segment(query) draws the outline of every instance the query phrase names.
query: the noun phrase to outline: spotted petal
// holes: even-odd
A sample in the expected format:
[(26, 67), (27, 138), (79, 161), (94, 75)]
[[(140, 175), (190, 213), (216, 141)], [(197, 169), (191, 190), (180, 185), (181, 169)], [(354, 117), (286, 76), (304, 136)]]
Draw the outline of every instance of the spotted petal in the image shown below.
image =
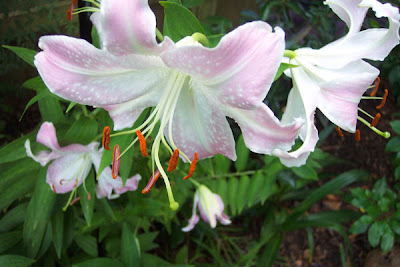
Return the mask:
[(46, 36), (40, 38), (39, 47), (44, 50), (37, 54), (34, 62), (42, 78), (50, 91), (66, 99), (83, 104), (98, 106), (124, 103), (144, 94), (168, 75), (168, 71), (158, 57), (139, 55), (135, 55), (115, 56), (104, 50), (99, 50), (84, 40), (65, 36)]
[(284, 42), (284, 33), (279, 27), (275, 28), (275, 33), (267, 23), (259, 21), (245, 24), (239, 27), (222, 38), (218, 46), (212, 49), (194, 45), (182, 46), (164, 53), (161, 56), (166, 65), (172, 68), (176, 68), (189, 75), (195, 80), (203, 84), (205, 90), (214, 98), (218, 98), (221, 103), (234, 107), (239, 108), (253, 109), (264, 99), (272, 83), (282, 58), (285, 45)]
[(156, 18), (154, 14), (151, 10), (148, 4), (148, 0), (101, 0), (100, 13), (94, 13), (91, 18), (95, 25), (99, 34), (102, 48), (112, 53), (120, 55), (135, 53), (146, 54), (158, 54), (173, 47), (174, 43), (167, 36), (162, 44), (158, 44), (156, 40)]

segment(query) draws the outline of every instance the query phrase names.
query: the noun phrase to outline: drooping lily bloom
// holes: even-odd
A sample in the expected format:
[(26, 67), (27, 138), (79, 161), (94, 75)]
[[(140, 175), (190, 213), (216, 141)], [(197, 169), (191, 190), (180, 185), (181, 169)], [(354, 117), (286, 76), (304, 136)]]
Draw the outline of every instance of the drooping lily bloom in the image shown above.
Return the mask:
[(199, 159), (209, 157), (219, 153), (236, 160), (234, 139), (226, 117), (231, 117), (236, 121), (241, 129), (247, 146), (254, 152), (269, 154), (276, 148), (289, 150), (300, 126), (299, 120), (283, 126), (269, 108), (262, 102), (268, 91), (282, 59), (284, 48), (284, 32), (278, 27), (273, 30), (266, 22), (252, 22), (239, 27), (222, 38), (217, 47), (213, 48), (204, 47), (194, 38), (189, 36), (175, 44), (167, 36), (159, 45), (156, 40), (156, 19), (146, 0), (102, 0), (95, 13), (91, 17), (100, 37), (101, 49), (95, 47), (84, 40), (63, 36), (45, 36), (40, 39), (39, 46), (42, 50), (35, 58), (35, 64), (40, 74), (50, 91), (66, 99), (83, 104), (104, 108), (108, 111), (114, 122), (114, 130), (120, 130), (131, 126), (146, 107), (156, 106), (145, 122), (136, 129), (126, 133), (134, 133), (140, 130), (146, 138), (157, 128), (151, 151), (152, 159), (165, 181), (171, 205), (175, 207), (177, 203), (173, 200), (167, 176), (158, 156), (160, 144), (164, 144), (171, 153), (177, 149), (181, 158), (190, 163), (196, 153)]
[[(98, 142), (93, 142), (87, 146), (77, 144), (73, 144), (63, 147), (59, 146), (54, 125), (49, 122), (44, 122), (41, 126), (36, 137), (36, 141), (48, 147), (52, 151), (42, 151), (35, 155), (32, 153), (29, 139), (26, 140), (25, 145), (27, 155), (44, 166), (52, 160), (54, 160), (48, 167), (46, 181), (55, 193), (64, 193), (72, 191), (81, 185), (88, 175), (93, 164), (95, 165), (96, 173), (99, 169), (103, 149), (98, 150)], [(114, 198), (127, 191), (133, 191), (137, 189), (138, 182), (141, 178), (140, 175), (135, 175), (127, 180), (125, 187), (123, 186), (121, 176), (114, 179), (111, 176), (111, 167), (106, 167), (99, 177), (96, 191), (99, 198), (103, 197)], [(113, 196), (112, 189), (116, 193)]]
[(194, 197), (193, 210), (192, 216), (189, 220), (189, 225), (181, 229), (185, 232), (191, 231), (198, 222), (199, 218), (196, 211), (198, 207), (201, 216), (204, 221), (209, 224), (213, 228), (215, 228), (217, 223), (217, 218), (221, 224), (227, 225), (231, 223), (229, 217), (223, 212), (224, 208), (224, 204), (221, 198), (218, 194), (213, 193), (209, 188), (203, 185), (200, 185), (197, 190)]
[[(400, 17), (398, 9), (389, 4), (382, 4), (375, 0), (329, 0), (324, 2), (347, 24), (349, 31), (344, 37), (329, 44), (320, 49), (301, 48), (289, 54), (291, 64), (298, 66), (285, 73), (293, 79), (293, 87), (288, 97), (287, 107), (282, 119), (283, 123), (287, 122), (299, 117), (304, 119), (306, 123), (302, 127), (300, 134), (303, 144), (299, 149), (289, 152), (279, 149), (275, 150), (273, 154), (281, 158), (282, 162), (288, 166), (298, 166), (304, 164), (310, 152), (314, 150), (318, 137), (318, 132), (313, 122), (316, 108), (320, 109), (330, 121), (348, 132), (355, 133), (358, 114), (358, 105), (364, 93), (379, 75), (379, 70), (361, 59), (383, 60), (399, 42), (399, 24)], [(359, 31), (369, 8), (373, 9), (377, 17), (386, 17), (389, 21), (389, 28), (370, 29)]]

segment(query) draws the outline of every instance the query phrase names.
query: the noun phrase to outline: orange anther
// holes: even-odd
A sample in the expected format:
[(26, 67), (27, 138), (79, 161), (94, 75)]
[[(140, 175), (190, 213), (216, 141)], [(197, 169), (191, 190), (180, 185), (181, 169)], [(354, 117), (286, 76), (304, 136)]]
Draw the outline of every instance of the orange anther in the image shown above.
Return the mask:
[(147, 184), (143, 190), (142, 191), (143, 194), (145, 194), (149, 192), (156, 182), (160, 176), (161, 174), (158, 169), (154, 172), (154, 173), (150, 178)]
[(381, 117), (381, 114), (379, 113), (377, 113), (370, 125), (371, 127), (375, 127), (379, 121)]
[(339, 136), (340, 137), (344, 137), (344, 135), (340, 128), (337, 126), (336, 125), (335, 129), (337, 133)]
[(374, 82), (375, 87), (373, 87), (375, 88), (371, 91), (370, 96), (375, 96), (379, 88), (380, 82), (380, 77), (378, 76)]
[(143, 135), (140, 130), (137, 130), (136, 133), (137, 134), (140, 145), (140, 149), (143, 156), (146, 157), (148, 156), (148, 154), (146, 146), (146, 141)]
[(80, 197), (77, 197), (70, 202), (70, 206), (74, 205), (76, 202), (80, 200)]
[(54, 185), (52, 183), (51, 185), (52, 189), (56, 194), (56, 190)]
[(110, 130), (109, 126), (105, 126), (103, 130), (102, 145), (106, 150), (110, 150), (109, 144), (110, 140)]
[(175, 149), (172, 156), (171, 156), (168, 167), (167, 171), (169, 172), (173, 172), (176, 168), (179, 161), (179, 149)]
[(119, 158), (120, 154), (121, 154), (119, 145), (115, 145), (113, 151), (112, 171), (112, 173), (111, 171), (113, 179), (116, 179), (118, 175), (120, 164), (120, 160)]
[(68, 21), (72, 21), (72, 16), (73, 18), (72, 12), (71, 8), (70, 10), (69, 8), (66, 12), (67, 18)]
[(358, 143), (361, 139), (360, 130), (357, 129), (355, 133), (355, 139)]
[(191, 177), (192, 177), (193, 174), (195, 170), (197, 161), (197, 153), (194, 153), (194, 157), (190, 165), (189, 171), (187, 176), (186, 176), (182, 179), (185, 180)]
[(383, 108), (384, 104), (385, 105), (387, 98), (388, 94), (388, 90), (386, 88), (385, 91), (381, 104), (375, 108), (379, 109)]

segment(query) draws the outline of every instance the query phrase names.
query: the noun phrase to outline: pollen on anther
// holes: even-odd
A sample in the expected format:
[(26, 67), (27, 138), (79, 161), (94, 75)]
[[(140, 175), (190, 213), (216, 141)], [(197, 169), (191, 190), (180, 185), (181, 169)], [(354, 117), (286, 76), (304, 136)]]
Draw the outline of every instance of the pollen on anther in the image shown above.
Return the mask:
[(339, 136), (340, 137), (344, 137), (344, 135), (340, 128), (337, 126), (336, 125), (335, 129), (337, 133)]
[(361, 139), (360, 131), (358, 128), (355, 133), (355, 139), (358, 143)]
[(147, 149), (146, 146), (146, 141), (143, 135), (140, 130), (137, 130), (136, 133), (138, 137), (140, 148), (141, 152), (144, 157), (147, 157), (148, 155)]
[(380, 77), (378, 76), (374, 82), (374, 89), (371, 91), (370, 96), (375, 96), (379, 88), (380, 82)]
[(107, 150), (110, 150), (109, 144), (110, 140), (110, 130), (109, 126), (105, 126), (107, 127), (104, 127), (103, 132), (102, 143), (103, 147)]
[(150, 178), (147, 184), (143, 190), (142, 191), (143, 194), (145, 194), (149, 192), (156, 182), (160, 176), (161, 174), (158, 169), (157, 169)]
[(175, 149), (172, 156), (171, 156), (168, 167), (167, 171), (169, 172), (173, 172), (176, 168), (178, 164), (179, 160), (179, 149)]
[(387, 98), (388, 94), (388, 90), (386, 88), (384, 94), (382, 101), (380, 105), (375, 108), (379, 109), (383, 108), (384, 104), (385, 105)]
[(112, 175), (113, 179), (116, 179), (118, 175), (120, 164), (120, 160), (119, 158), (120, 154), (121, 154), (119, 145), (115, 145), (113, 151), (112, 171)]
[(189, 171), (187, 176), (183, 177), (183, 180), (185, 180), (191, 177), (192, 177), (193, 174), (195, 170), (197, 161), (197, 153), (194, 153), (194, 157), (190, 165)]
[(381, 114), (379, 113), (377, 113), (370, 125), (371, 127), (375, 127), (379, 121), (381, 117)]

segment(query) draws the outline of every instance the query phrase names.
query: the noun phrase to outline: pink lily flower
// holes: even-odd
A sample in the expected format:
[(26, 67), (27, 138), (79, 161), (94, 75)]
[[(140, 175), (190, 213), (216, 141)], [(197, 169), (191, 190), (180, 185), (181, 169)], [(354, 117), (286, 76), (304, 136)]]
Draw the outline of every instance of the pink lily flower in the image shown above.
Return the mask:
[[(36, 137), (36, 141), (48, 147), (52, 151), (42, 151), (35, 155), (32, 153), (29, 139), (26, 140), (25, 145), (27, 155), (43, 166), (52, 161), (47, 170), (46, 181), (55, 193), (66, 193), (74, 190), (82, 184), (88, 175), (93, 163), (97, 172), (100, 166), (100, 160), (102, 155), (103, 149), (98, 150), (98, 142), (93, 142), (87, 146), (77, 144), (73, 144), (63, 147), (59, 146), (54, 125), (49, 122), (44, 122), (41, 126)], [(139, 174), (128, 179), (124, 188), (121, 177), (114, 179), (111, 176), (111, 168), (107, 166), (98, 178), (98, 182), (96, 190), (98, 198), (105, 197), (114, 198), (127, 191), (133, 191), (137, 189), (138, 182), (141, 178)], [(116, 193), (113, 196), (112, 189)]]
[[(313, 122), (316, 108), (320, 109), (323, 114), (333, 123), (339, 127), (351, 133), (355, 133), (358, 116), (358, 105), (364, 93), (379, 75), (379, 70), (361, 59), (383, 60), (395, 46), (399, 44), (399, 24), (400, 17), (398, 9), (389, 4), (382, 4), (375, 0), (326, 0), (325, 3), (345, 22), (349, 29), (347, 35), (319, 49), (301, 48), (288, 55), (291, 64), (298, 66), (285, 73), (293, 79), (293, 87), (288, 98), (287, 107), (282, 119), (282, 124), (297, 118), (302, 118), (305, 122), (299, 134), (304, 144), (298, 149), (291, 152), (287, 152), (281, 149), (277, 149), (272, 153), (281, 158), (282, 163), (288, 166), (299, 166), (305, 163), (311, 151), (313, 151), (318, 140), (318, 132)], [(389, 21), (389, 28), (370, 29), (359, 31), (369, 8), (373, 9), (377, 17), (386, 17)]]
[[(189, 36), (174, 44), (168, 36), (159, 45), (156, 40), (156, 19), (146, 0), (102, 0), (97, 8), (90, 8), (94, 13), (91, 18), (98, 31), (101, 42), (100, 50), (84, 40), (63, 36), (45, 36), (40, 38), (39, 46), (43, 51), (37, 54), (34, 62), (40, 75), (51, 92), (66, 99), (82, 104), (101, 107), (107, 110), (114, 122), (114, 130), (120, 130), (131, 126), (145, 108), (155, 106), (154, 111), (143, 124), (129, 133), (141, 130), (146, 137), (150, 135), (154, 129), (158, 129), (153, 142), (151, 156), (166, 183), (171, 207), (177, 208), (177, 204), (173, 199), (167, 175), (162, 166), (158, 154), (161, 143), (171, 152), (179, 149), (181, 158), (187, 162), (191, 162), (197, 153), (198, 159), (210, 157), (218, 153), (236, 161), (235, 143), (229, 124), (225, 117), (233, 118), (241, 129), (247, 146), (254, 152), (269, 154), (276, 148), (289, 150), (300, 126), (300, 121), (290, 122), (286, 125), (282, 125), (269, 108), (263, 103), (282, 59), (285, 44), (283, 30), (278, 27), (273, 30), (269, 24), (260, 21), (248, 23), (239, 27), (222, 38), (217, 47), (213, 48), (204, 47), (193, 37)], [(160, 128), (155, 127), (160, 121)]]
[(199, 220), (196, 210), (198, 208), (201, 216), (204, 221), (209, 224), (213, 228), (215, 228), (217, 223), (217, 218), (221, 224), (227, 225), (231, 223), (229, 217), (223, 212), (224, 208), (224, 204), (221, 198), (218, 194), (213, 193), (209, 188), (203, 185), (200, 185), (197, 190), (195, 194), (193, 208), (193, 212), (192, 216), (189, 220), (189, 225), (183, 228), (182, 227), (182, 231), (187, 232), (192, 230)]

